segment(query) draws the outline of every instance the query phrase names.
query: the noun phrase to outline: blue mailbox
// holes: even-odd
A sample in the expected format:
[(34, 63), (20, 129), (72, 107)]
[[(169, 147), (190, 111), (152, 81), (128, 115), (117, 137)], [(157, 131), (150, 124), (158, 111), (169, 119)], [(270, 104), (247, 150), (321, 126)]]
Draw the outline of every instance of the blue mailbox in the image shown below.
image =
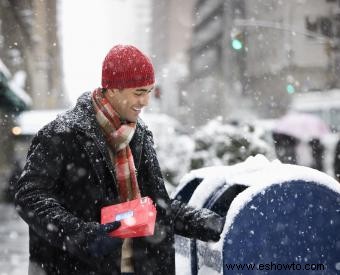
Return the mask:
[(223, 259), (223, 274), (240, 274), (239, 268), (243, 268), (242, 274), (258, 274), (261, 270), (262, 274), (340, 274), (340, 193), (318, 182), (302, 180), (293, 180), (270, 186), (258, 192), (248, 194), (252, 197), (234, 218), (224, 236), (222, 255)]
[(188, 202), (195, 207), (206, 207), (222, 215), (226, 215), (226, 221), (221, 240), (217, 243), (207, 243), (196, 240), (191, 240), (181, 243), (176, 236), (176, 249), (182, 244), (181, 250), (191, 255), (186, 257), (184, 253), (176, 253), (176, 258), (179, 262), (177, 271), (181, 274), (310, 274), (340, 274), (340, 185), (334, 179), (319, 171), (305, 167), (274, 162), (248, 163), (250, 162), (224, 168), (224, 183), (212, 184), (212, 174), (206, 176), (192, 193)]

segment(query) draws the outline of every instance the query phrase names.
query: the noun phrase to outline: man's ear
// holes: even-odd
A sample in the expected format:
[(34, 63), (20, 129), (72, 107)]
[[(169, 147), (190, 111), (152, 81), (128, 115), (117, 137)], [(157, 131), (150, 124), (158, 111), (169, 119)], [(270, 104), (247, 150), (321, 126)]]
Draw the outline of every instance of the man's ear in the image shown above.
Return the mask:
[(108, 93), (109, 97), (111, 97), (111, 98), (115, 96), (119, 90), (117, 89), (115, 89), (111, 88), (113, 89), (109, 89), (107, 90), (111, 92)]
[(115, 89), (111, 89), (113, 94), (121, 93), (123, 90), (124, 89), (120, 89), (114, 88)]

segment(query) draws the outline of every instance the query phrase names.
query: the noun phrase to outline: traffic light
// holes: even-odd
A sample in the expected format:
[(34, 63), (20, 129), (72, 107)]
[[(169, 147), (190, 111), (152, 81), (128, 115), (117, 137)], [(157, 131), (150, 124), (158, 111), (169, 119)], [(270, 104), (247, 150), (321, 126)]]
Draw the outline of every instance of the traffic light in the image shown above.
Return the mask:
[(231, 45), (233, 49), (237, 51), (241, 51), (244, 47), (244, 35), (243, 31), (242, 31), (238, 29), (233, 29), (231, 33)]
[(295, 88), (293, 84), (287, 84), (286, 86), (286, 90), (288, 94), (292, 94), (295, 93)]
[(300, 83), (294, 76), (294, 75), (289, 74), (286, 76), (285, 89), (288, 94), (293, 94), (297, 92), (297, 91), (300, 87)]

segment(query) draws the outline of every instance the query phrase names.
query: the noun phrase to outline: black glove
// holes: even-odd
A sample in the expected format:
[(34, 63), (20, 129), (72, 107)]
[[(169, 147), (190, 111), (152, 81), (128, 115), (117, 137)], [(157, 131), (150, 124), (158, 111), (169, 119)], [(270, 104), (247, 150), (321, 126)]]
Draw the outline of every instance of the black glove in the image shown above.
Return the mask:
[(95, 257), (104, 257), (111, 253), (112, 253), (112, 251), (121, 247), (122, 241), (120, 238), (111, 237), (107, 234), (119, 228), (122, 222), (118, 221), (114, 221), (114, 222), (106, 224), (100, 225), (98, 225), (98, 227), (94, 233), (94, 238), (89, 241), (88, 245), (88, 249), (90, 256)]
[(208, 218), (207, 225), (209, 229), (207, 231), (207, 240), (216, 242), (219, 241), (219, 240), (221, 236), (220, 236), (223, 230), (226, 218), (224, 217), (218, 216), (220, 217), (214, 217)]

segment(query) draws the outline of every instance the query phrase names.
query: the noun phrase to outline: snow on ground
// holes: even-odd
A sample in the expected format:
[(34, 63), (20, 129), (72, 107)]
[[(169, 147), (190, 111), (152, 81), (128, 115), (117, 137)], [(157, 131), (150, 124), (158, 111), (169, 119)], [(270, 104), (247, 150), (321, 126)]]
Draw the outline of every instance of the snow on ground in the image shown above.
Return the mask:
[(13, 205), (9, 204), (0, 204), (0, 241), (1, 245), (0, 254), (0, 275), (22, 275), (27, 274), (28, 266), (28, 227), (24, 222), (18, 215), (15, 210)]

